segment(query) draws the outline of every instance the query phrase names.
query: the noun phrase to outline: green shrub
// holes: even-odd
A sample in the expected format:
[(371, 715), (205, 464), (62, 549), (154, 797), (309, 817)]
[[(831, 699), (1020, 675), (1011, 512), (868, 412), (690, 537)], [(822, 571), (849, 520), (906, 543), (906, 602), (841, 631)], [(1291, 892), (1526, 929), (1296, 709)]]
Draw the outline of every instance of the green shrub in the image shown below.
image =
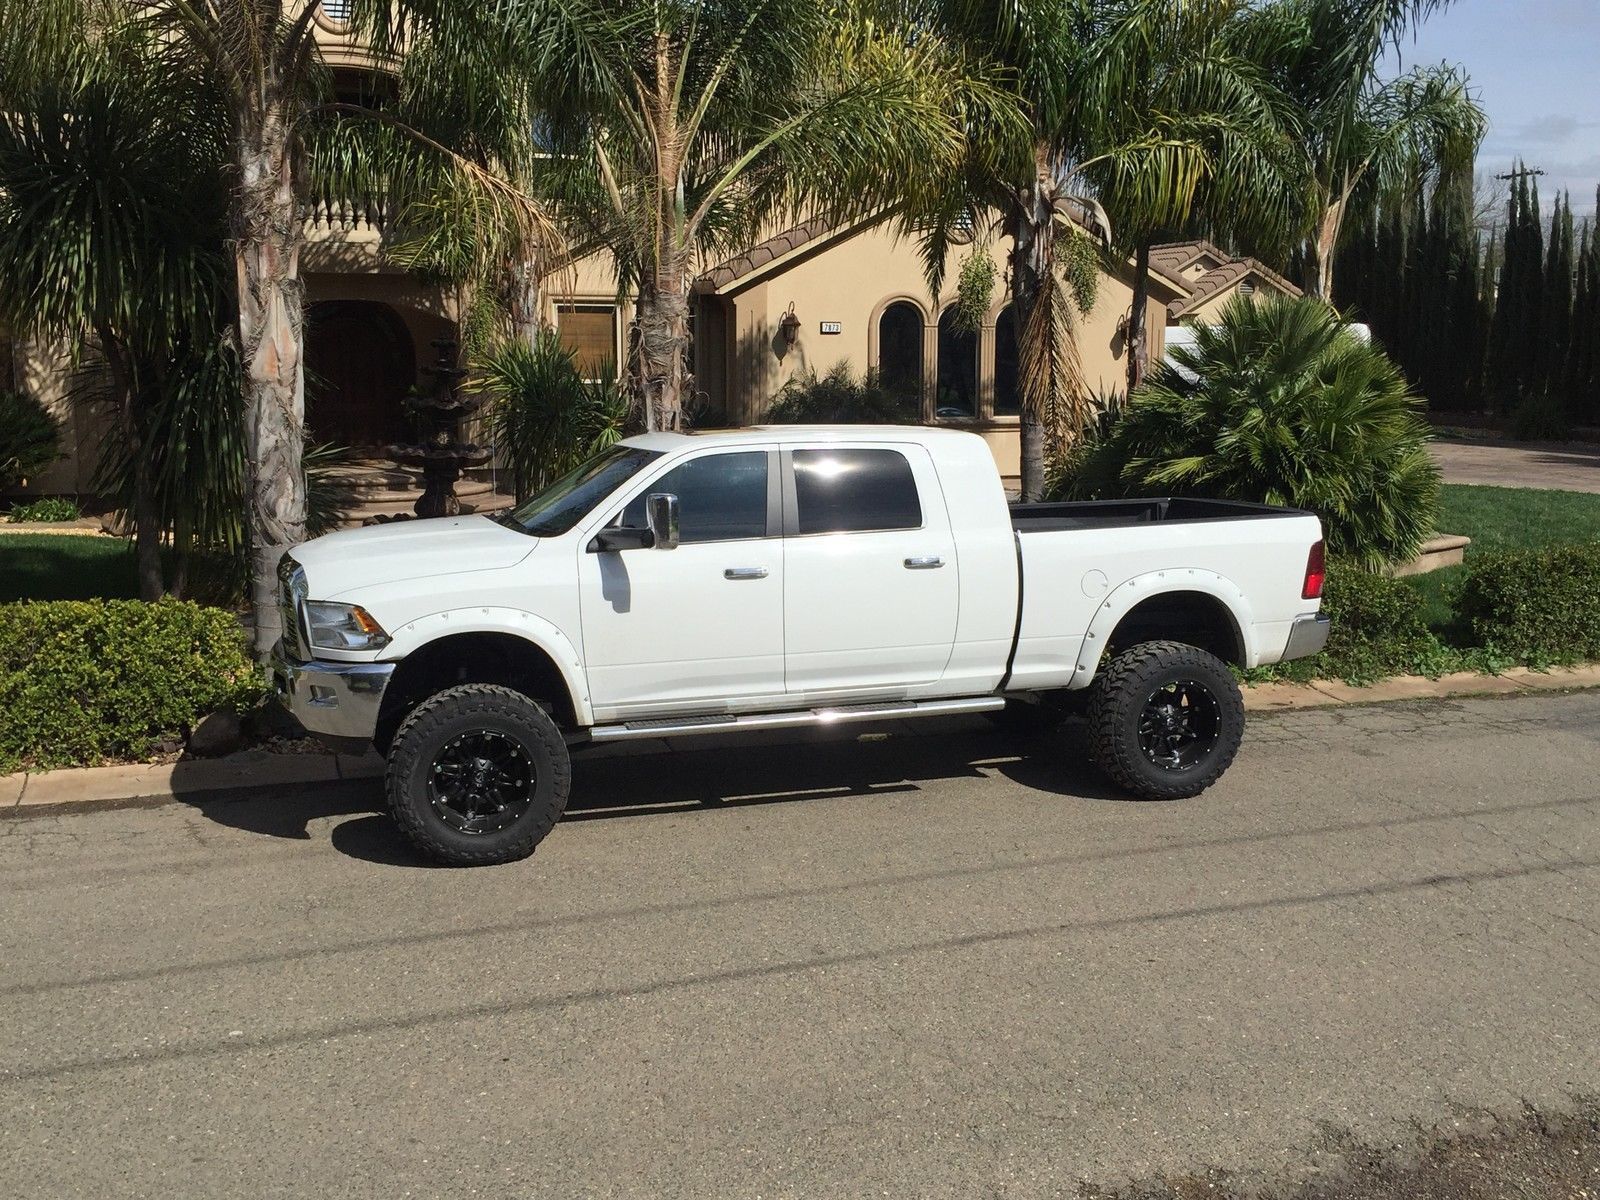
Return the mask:
[(1539, 666), (1600, 658), (1600, 541), (1584, 544), (1489, 552), (1471, 557), (1458, 603), (1458, 614), (1468, 623), (1477, 642), (1515, 660)]
[(1331, 678), (1361, 684), (1400, 674), (1437, 675), (1457, 665), (1457, 656), (1439, 642), (1427, 625), (1423, 596), (1405, 582), (1340, 564), (1330, 569), (1321, 609), (1332, 621), (1328, 646), (1318, 655), (1265, 669), (1261, 677), (1302, 679)]
[(1079, 495), (1193, 495), (1285, 504), (1318, 513), (1325, 526), (1330, 550), (1366, 569), (1412, 558), (1434, 530), (1440, 480), (1427, 450), (1428, 430), (1403, 375), (1383, 351), (1349, 334), (1334, 311), (1317, 300), (1259, 301), (1242, 298), (1227, 306), (1218, 325), (1196, 327), (1194, 346), (1179, 348), (1131, 398), (1126, 412), (1102, 443), (1084, 456), (1062, 487)]
[(40, 602), (0, 605), (0, 772), (146, 758), (161, 741), (184, 733), (208, 713), (224, 709), (241, 712), (258, 703), (265, 693), (262, 675), (249, 656), (243, 632), (232, 613), (174, 601), (152, 603), (114, 600)]
[(81, 514), (78, 506), (73, 500), (63, 497), (46, 497), (31, 502), (14, 505), (7, 519), (12, 523), (43, 522), (65, 522), (77, 520)]
[(820, 377), (812, 370), (799, 371), (776, 396), (767, 416), (767, 421), (777, 424), (914, 424), (920, 421), (919, 398), (883, 386), (873, 371), (858, 381), (845, 361), (840, 361)]
[(39, 401), (28, 395), (13, 391), (0, 391), (0, 488), (11, 487), (33, 476), (60, 457), (58, 425)]
[(1564, 404), (1560, 398), (1545, 394), (1525, 396), (1511, 413), (1511, 437), (1518, 441), (1560, 441), (1568, 438), (1571, 431)]

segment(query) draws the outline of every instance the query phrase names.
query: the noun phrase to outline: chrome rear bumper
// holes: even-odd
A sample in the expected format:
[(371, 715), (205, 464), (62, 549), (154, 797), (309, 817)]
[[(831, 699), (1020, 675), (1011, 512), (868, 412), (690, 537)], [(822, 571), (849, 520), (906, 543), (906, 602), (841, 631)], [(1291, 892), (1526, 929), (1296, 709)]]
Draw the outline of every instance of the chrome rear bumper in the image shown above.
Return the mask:
[(1279, 661), (1284, 661), (1311, 656), (1320, 652), (1328, 641), (1331, 624), (1329, 617), (1321, 613), (1298, 617), (1292, 625), (1284, 652)]
[(289, 655), (281, 641), (274, 647), (271, 664), (274, 687), (282, 705), (310, 732), (332, 738), (371, 740), (376, 729), (382, 698), (396, 663), (351, 663), (314, 660), (305, 662)]

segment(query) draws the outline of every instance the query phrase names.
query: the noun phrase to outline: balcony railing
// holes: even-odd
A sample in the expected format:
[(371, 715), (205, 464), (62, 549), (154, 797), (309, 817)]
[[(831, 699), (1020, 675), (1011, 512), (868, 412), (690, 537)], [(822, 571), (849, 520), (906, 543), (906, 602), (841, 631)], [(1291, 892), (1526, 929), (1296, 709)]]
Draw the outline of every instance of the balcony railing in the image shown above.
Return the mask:
[(384, 203), (370, 200), (317, 196), (301, 206), (301, 217), (309, 232), (377, 233), (381, 235), (389, 224), (391, 214)]

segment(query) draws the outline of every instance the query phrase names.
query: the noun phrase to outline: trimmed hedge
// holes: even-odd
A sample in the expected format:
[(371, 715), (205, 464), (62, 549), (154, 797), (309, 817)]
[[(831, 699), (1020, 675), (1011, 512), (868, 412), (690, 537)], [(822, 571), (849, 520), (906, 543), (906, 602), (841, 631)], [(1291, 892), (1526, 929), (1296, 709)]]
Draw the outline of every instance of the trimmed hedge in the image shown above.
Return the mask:
[(1400, 674), (1438, 675), (1457, 666), (1457, 654), (1442, 645), (1426, 623), (1424, 601), (1417, 591), (1400, 580), (1361, 571), (1344, 563), (1331, 566), (1321, 608), (1332, 620), (1328, 645), (1319, 655), (1249, 672), (1252, 679), (1342, 679), (1357, 685)]
[(184, 734), (203, 717), (217, 710), (244, 711), (258, 703), (266, 692), (263, 674), (251, 659), (238, 619), (229, 612), (173, 601), (99, 600), (0, 604), (0, 774), (20, 769), (92, 765), (106, 761), (149, 758), (162, 741)]
[(1506, 657), (1535, 666), (1600, 659), (1600, 542), (1531, 549), (1489, 552), (1472, 557), (1456, 606), (1460, 616), (1470, 626), (1475, 642)]

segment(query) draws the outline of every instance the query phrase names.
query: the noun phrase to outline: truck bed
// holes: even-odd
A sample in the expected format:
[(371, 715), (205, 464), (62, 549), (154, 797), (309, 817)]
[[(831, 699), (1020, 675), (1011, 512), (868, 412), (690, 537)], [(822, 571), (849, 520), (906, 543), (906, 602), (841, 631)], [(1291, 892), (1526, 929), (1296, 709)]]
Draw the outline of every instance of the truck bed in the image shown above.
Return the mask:
[(1307, 515), (1300, 510), (1258, 503), (1186, 497), (1151, 498), (1023, 504), (1012, 504), (1009, 509), (1013, 527), (1020, 533), (1099, 529), (1158, 523), (1175, 524), (1255, 518), (1281, 518)]

